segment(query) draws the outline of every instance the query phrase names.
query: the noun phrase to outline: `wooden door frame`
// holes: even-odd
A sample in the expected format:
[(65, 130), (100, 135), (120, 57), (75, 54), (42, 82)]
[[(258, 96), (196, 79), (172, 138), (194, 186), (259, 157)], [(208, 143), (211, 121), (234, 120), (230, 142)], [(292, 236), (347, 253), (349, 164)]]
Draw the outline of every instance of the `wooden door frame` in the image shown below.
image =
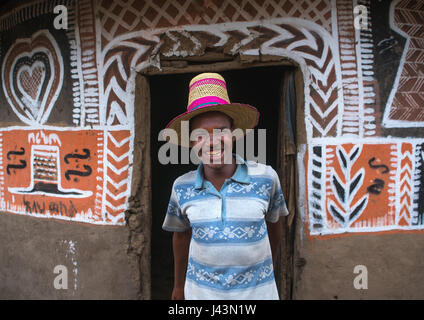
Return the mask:
[[(135, 122), (133, 171), (133, 177), (130, 202), (136, 201), (135, 205), (140, 208), (142, 216), (139, 220), (143, 223), (138, 230), (143, 239), (143, 247), (136, 259), (136, 266), (139, 272), (140, 294), (140, 299), (151, 299), (151, 284), (152, 202), (151, 178), (150, 129), (151, 114), (149, 76), (154, 75), (165, 75), (187, 73), (216, 72), (260, 67), (279, 66), (288, 66), (295, 67), (295, 74), (297, 111), (297, 136), (298, 146), (306, 143), (306, 132), (304, 116), (304, 81), (301, 69), (297, 63), (280, 56), (261, 56), (261, 62), (257, 56), (248, 61), (241, 60), (239, 56), (229, 57), (222, 54), (211, 53), (200, 56), (181, 58), (169, 58), (161, 60), (161, 69), (150, 67), (140, 71), (136, 77), (134, 112)], [(281, 281), (292, 280), (283, 287), (292, 287), (294, 266), (285, 269), (286, 274), (280, 274)], [(283, 241), (280, 251), (286, 251), (286, 254), (294, 255), (295, 243), (288, 243)], [(292, 290), (281, 289), (280, 298), (284, 300), (291, 299)], [(279, 265), (284, 261), (294, 261), (293, 256), (285, 257), (280, 254)], [(296, 203), (296, 211), (289, 214), (294, 216), (293, 222), (297, 220), (299, 210)], [(299, 178), (296, 171), (296, 191), (299, 192)], [(283, 225), (283, 239), (287, 238), (287, 230)], [(288, 220), (284, 217), (283, 222)], [(287, 250), (291, 246), (291, 250)]]
[[(281, 299), (290, 301), (293, 297), (293, 290), (295, 283), (294, 275), (297, 261), (296, 256), (295, 236), (297, 227), (299, 213), (298, 202), (300, 189), (297, 158), (299, 153), (299, 146), (306, 143), (306, 131), (304, 119), (304, 113), (303, 76), (299, 67), (285, 74), (281, 84), (283, 88), (279, 111), (279, 118), (277, 144), (279, 151), (277, 154), (277, 164), (275, 169), (279, 175), (281, 185), (290, 215), (282, 218), (282, 241), (278, 256), (278, 263), (275, 271), (277, 283)], [(294, 88), (296, 92), (296, 121), (295, 144), (291, 150), (286, 150), (285, 145), (286, 140), (284, 123), (286, 123), (286, 90), (288, 79), (292, 74), (294, 78)], [(287, 170), (290, 165), (291, 170)]]
[(129, 230), (127, 251), (132, 272), (138, 285), (138, 290), (137, 295), (139, 299), (151, 300), (151, 242), (152, 208), (151, 173), (150, 138), (151, 124), (150, 113), (151, 109), (149, 80), (144, 76), (138, 74), (135, 80), (134, 121), (135, 126), (133, 139), (133, 148), (131, 192), (129, 199), (129, 208), (125, 213), (126, 224)]

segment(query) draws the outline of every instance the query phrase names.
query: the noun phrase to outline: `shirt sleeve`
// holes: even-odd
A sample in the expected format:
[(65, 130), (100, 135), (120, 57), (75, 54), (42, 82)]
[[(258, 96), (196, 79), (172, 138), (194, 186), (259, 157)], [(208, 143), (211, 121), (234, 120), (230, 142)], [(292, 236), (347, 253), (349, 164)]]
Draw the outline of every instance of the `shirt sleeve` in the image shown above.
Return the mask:
[(272, 168), (273, 182), (271, 190), (270, 199), (268, 210), (265, 217), (266, 221), (274, 223), (278, 221), (281, 216), (286, 216), (289, 214), (281, 187), (279, 178), (277, 173)]
[(175, 182), (172, 188), (172, 190), (170, 199), (165, 217), (162, 227), (163, 230), (173, 232), (184, 232), (190, 228), (190, 223), (186, 215), (183, 214), (181, 209), (179, 205), (177, 195), (175, 191)]

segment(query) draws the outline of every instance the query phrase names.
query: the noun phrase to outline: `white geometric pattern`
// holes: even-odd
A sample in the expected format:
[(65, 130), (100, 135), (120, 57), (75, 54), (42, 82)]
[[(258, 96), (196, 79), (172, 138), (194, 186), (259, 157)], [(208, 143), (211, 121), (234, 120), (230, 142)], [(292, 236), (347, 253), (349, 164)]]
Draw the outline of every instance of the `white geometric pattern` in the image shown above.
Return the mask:
[(165, 26), (175, 26), (185, 24), (213, 24), (237, 21), (249, 21), (282, 17), (293, 17), (315, 22), (331, 33), (331, 0), (309, 0), (305, 1), (291, 0), (270, 0), (260, 1), (254, 0), (236, 1), (232, 0), (216, 1), (210, 0), (204, 2), (203, 6), (194, 0), (179, 1), (171, 0), (165, 1), (161, 4), (153, 0), (142, 1), (138, 0), (116, 0), (111, 3), (107, 1), (99, 1), (98, 8), (102, 30), (102, 36), (109, 42), (115, 37), (124, 33), (146, 29), (152, 29)]
[(228, 288), (241, 285), (245, 285), (246, 286), (256, 278), (256, 276), (259, 281), (263, 281), (273, 276), (273, 267), (272, 263), (264, 265), (258, 268), (254, 268), (241, 273), (237, 273), (233, 272), (228, 274), (224, 274), (216, 271), (209, 271), (205, 269), (197, 267), (192, 263), (189, 262), (187, 268), (187, 275), (195, 277), (197, 281), (217, 284), (221, 282), (222, 286), (223, 286)]
[(217, 227), (212, 226), (201, 228), (195, 226), (192, 230), (194, 239), (203, 240), (213, 239), (216, 234), (216, 238), (220, 240), (237, 239), (250, 239), (255, 237), (261, 237), (265, 234), (266, 230), (265, 226), (262, 225), (258, 228), (253, 226), (249, 226), (241, 227), (240, 226), (234, 227), (235, 226), (225, 227), (222, 231)]
[[(306, 71), (305, 110), (310, 116), (306, 117), (307, 125), (307, 135), (312, 136), (335, 136), (340, 134), (340, 114), (339, 109), (343, 106), (342, 91), (340, 80), (339, 65), (335, 58), (337, 54), (337, 42), (332, 39), (330, 34), (321, 27), (313, 23), (299, 19), (287, 18), (279, 18), (271, 20), (259, 22), (252, 21), (240, 23), (232, 23), (203, 26), (186, 26), (183, 31), (180, 27), (174, 30), (169, 29), (165, 34), (162, 30), (153, 30), (130, 33), (115, 39), (103, 48), (104, 67), (103, 75), (115, 73), (105, 80), (103, 101), (107, 102), (109, 110), (111, 106), (110, 96), (113, 90), (115, 99), (119, 99), (128, 111), (133, 107), (133, 102), (129, 97), (129, 91), (134, 90), (130, 80), (133, 75), (130, 71), (140, 71), (144, 68), (155, 65), (160, 68), (160, 62), (155, 60), (151, 54), (160, 52), (162, 56), (183, 56), (200, 54), (204, 50), (205, 42), (202, 38), (209, 33), (211, 42), (206, 45), (221, 48), (225, 47), (225, 51), (233, 55), (241, 54), (248, 56), (261, 54), (287, 57), (299, 63), (302, 69)], [(127, 71), (122, 65), (124, 58), (130, 67)], [(186, 46), (193, 47), (187, 51)], [(234, 37), (235, 32), (238, 36)]]

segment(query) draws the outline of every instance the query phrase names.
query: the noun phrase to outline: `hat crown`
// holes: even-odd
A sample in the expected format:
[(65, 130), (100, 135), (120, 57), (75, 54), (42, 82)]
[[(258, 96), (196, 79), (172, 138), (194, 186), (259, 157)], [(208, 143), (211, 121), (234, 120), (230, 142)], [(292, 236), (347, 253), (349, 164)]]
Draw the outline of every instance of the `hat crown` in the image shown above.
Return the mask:
[(166, 127), (164, 134), (164, 141), (172, 135), (167, 135), (168, 129), (171, 129), (178, 134), (178, 141), (172, 143), (184, 145), (181, 138), (182, 128), (182, 123), (191, 119), (197, 115), (211, 111), (218, 111), (224, 113), (235, 121), (233, 122), (234, 128), (241, 128), (245, 134), (245, 129), (253, 128), (257, 125), (259, 118), (259, 113), (257, 109), (251, 105), (236, 103), (231, 103), (229, 99), (225, 80), (219, 73), (203, 73), (194, 77), (189, 84), (189, 94), (187, 111), (171, 120)]
[(225, 83), (225, 79), (219, 74), (217, 73), (213, 73), (207, 72), (209, 73), (202, 73), (192, 78), (192, 79), (189, 84), (190, 87), (196, 82), (200, 80), (207, 79), (216, 79), (221, 81)]
[(230, 104), (225, 80), (220, 74), (216, 73), (202, 73), (193, 78), (190, 82), (189, 87), (189, 95), (188, 102), (187, 111), (191, 112), (192, 111), (199, 108), (206, 107), (214, 105), (226, 104)]

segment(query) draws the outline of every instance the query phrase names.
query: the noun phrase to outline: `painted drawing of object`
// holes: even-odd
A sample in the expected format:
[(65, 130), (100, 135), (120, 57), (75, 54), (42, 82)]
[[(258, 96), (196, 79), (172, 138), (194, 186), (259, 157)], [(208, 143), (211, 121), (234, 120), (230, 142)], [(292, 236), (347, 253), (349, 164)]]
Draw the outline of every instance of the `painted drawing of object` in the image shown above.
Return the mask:
[(361, 146), (355, 144), (348, 154), (343, 147), (338, 146), (336, 152), (337, 158), (342, 172), (343, 179), (334, 170), (331, 176), (331, 186), (336, 202), (330, 199), (328, 203), (328, 209), (333, 218), (343, 227), (349, 227), (353, 222), (359, 218), (366, 207), (368, 203), (368, 194), (363, 195), (360, 199), (353, 201), (356, 195), (363, 183), (365, 174), (365, 168), (360, 168), (357, 172), (352, 172), (353, 166), (361, 153)]
[(19, 39), (15, 42), (7, 52), (3, 61), (1, 78), (2, 80), (2, 87), (6, 98), (12, 109), (19, 119), (28, 125), (37, 126), (44, 124), (47, 120), (61, 90), (63, 81), (63, 61), (58, 45), (52, 35), (46, 30), (40, 30), (34, 34), (31, 38)]
[[(31, 133), (28, 137), (29, 143), (34, 143), (31, 147), (31, 156), (30, 160), (31, 172), (31, 181), (29, 186), (24, 188), (16, 187), (8, 187), (9, 192), (17, 194), (25, 194), (46, 195), (55, 197), (70, 198), (83, 198), (92, 196), (92, 191), (84, 191), (76, 189), (65, 189), (61, 187), (60, 153), (60, 148), (61, 142), (56, 134), (52, 134), (46, 135), (42, 133), (38, 134)], [(91, 168), (87, 166), (86, 167), (90, 168), (88, 171), (91, 175)]]

